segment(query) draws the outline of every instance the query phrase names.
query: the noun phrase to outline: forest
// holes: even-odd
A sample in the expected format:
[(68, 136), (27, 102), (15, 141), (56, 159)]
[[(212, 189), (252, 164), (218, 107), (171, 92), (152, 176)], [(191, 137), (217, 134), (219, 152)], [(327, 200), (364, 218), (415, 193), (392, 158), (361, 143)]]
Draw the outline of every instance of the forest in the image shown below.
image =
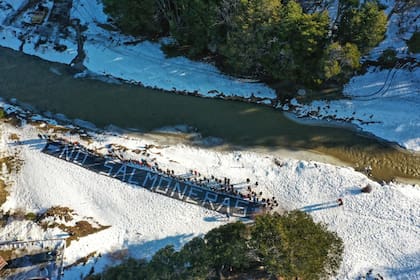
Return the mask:
[(383, 39), (386, 30), (387, 18), (382, 5), (376, 0), (361, 1), (357, 0), (340, 0), (333, 15), (328, 13), (329, 1), (259, 0), (104, 0), (106, 12), (110, 15), (123, 32), (137, 36), (142, 35), (148, 38), (156, 38), (167, 36), (175, 39), (168, 48), (182, 50), (183, 54), (196, 59), (211, 57), (223, 71), (239, 77), (254, 78), (266, 81), (283, 81), (317, 87), (330, 83), (343, 84), (360, 68), (360, 58)]

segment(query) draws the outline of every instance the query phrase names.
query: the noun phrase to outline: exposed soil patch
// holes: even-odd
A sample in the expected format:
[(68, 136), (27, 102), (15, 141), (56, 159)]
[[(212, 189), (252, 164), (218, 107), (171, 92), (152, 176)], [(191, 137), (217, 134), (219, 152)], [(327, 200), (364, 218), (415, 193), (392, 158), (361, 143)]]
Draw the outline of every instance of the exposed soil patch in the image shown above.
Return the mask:
[(96, 222), (91, 218), (78, 216), (73, 210), (67, 207), (58, 206), (54, 206), (49, 209), (44, 213), (40, 215), (37, 220), (39, 225), (46, 230), (48, 228), (58, 228), (70, 235), (66, 240), (66, 246), (69, 246), (73, 240), (78, 240), (82, 237), (101, 231), (110, 227), (102, 225)]
[(12, 250), (2, 250), (0, 251), (0, 255), (6, 262), (12, 259), (13, 258), (13, 254), (14, 250), (10, 249)]
[(68, 207), (54, 206), (50, 208), (37, 219), (40, 220), (44, 220), (45, 218), (52, 217), (56, 217), (60, 219), (60, 220), (64, 220), (65, 222), (69, 222), (73, 220), (73, 215), (74, 211)]
[(96, 255), (96, 251), (94, 251), (90, 253), (86, 256), (79, 259), (73, 263), (63, 268), (67, 270), (68, 269), (72, 267), (77, 266), (80, 264), (85, 265), (88, 261), (88, 260)]

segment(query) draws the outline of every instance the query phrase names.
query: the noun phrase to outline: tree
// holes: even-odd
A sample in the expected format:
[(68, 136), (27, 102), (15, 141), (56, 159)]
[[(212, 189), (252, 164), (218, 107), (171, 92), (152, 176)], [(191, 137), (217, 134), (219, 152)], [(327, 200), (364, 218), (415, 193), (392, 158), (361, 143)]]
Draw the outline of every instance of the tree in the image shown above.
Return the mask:
[(418, 31), (416, 32), (414, 32), (411, 37), (407, 42), (407, 45), (410, 52), (415, 53), (420, 53), (420, 32)]
[(253, 244), (263, 262), (271, 273), (276, 276), (280, 276), (286, 279), (293, 279), (297, 277), (304, 279), (319, 279), (328, 277), (336, 274), (341, 264), (343, 249), (342, 240), (334, 233), (328, 231), (325, 225), (314, 222), (311, 217), (306, 213), (298, 211), (292, 211), (281, 216), (277, 214), (270, 214), (258, 217), (251, 233)]
[(255, 248), (257, 256), (262, 263), (267, 266), (268, 271), (275, 275), (281, 275), (288, 270), (286, 262), (287, 254), (285, 249), (286, 245), (286, 240), (282, 233), (279, 221), (279, 217), (277, 214), (273, 215), (268, 215), (257, 216), (256, 222), (251, 231), (252, 243), (251, 247)]
[(179, 263), (179, 253), (175, 251), (173, 245), (169, 245), (157, 251), (149, 263), (147, 268), (148, 274), (147, 279), (155, 280), (171, 280), (182, 279), (179, 274), (181, 273), (180, 269), (183, 265)]
[(144, 260), (136, 260), (131, 258), (126, 260), (119, 265), (114, 267), (110, 267), (106, 269), (103, 273), (89, 276), (84, 279), (88, 280), (128, 280), (147, 279), (148, 273), (147, 269), (148, 263)]
[(248, 267), (251, 260), (248, 253), (249, 249), (247, 245), (247, 227), (241, 222), (237, 222), (228, 224), (212, 230), (205, 235), (204, 240), (206, 244), (207, 253), (211, 260), (211, 267), (216, 271), (217, 275), (221, 275), (225, 272), (232, 270), (242, 270)]
[(328, 41), (329, 18), (327, 12), (308, 14), (304, 13), (298, 2), (290, 1), (283, 6), (280, 12), (281, 19), (275, 28), (278, 39), (271, 43), (271, 49), (264, 61), (265, 67), (274, 79), (297, 81), (312, 85), (320, 76), (320, 60), (322, 57), (322, 53)]
[(226, 41), (220, 48), (220, 53), (224, 56), (225, 66), (236, 74), (247, 75), (293, 81), (300, 81), (309, 84), (320, 77), (320, 60), (328, 38), (329, 19), (327, 12), (308, 14), (304, 13), (300, 5), (295, 1), (288, 1), (272, 0), (249, 0), (241, 2), (233, 18), (232, 29), (227, 32)]
[(178, 44), (183, 45), (190, 45), (189, 54), (194, 56), (208, 50), (210, 45), (215, 43), (218, 39), (217, 11), (218, 0), (210, 0), (206, 1), (200, 0), (178, 0), (176, 7), (176, 16), (172, 16), (173, 20), (170, 20), (170, 32), (177, 40)]
[(110, 14), (116, 21), (118, 26), (125, 32), (135, 35), (144, 34), (152, 35), (162, 32), (161, 24), (156, 3), (155, 0), (104, 0), (105, 12)]
[(365, 1), (359, 8), (352, 5), (345, 9), (338, 24), (338, 33), (337, 31), (338, 40), (343, 44), (347, 43), (347, 42), (356, 44), (358, 48), (362, 53), (366, 53), (370, 49), (376, 46), (379, 42), (383, 40), (386, 29), (387, 21), (387, 17), (376, 1), (371, 0), (369, 1)]
[(360, 52), (355, 44), (347, 43), (343, 46), (336, 42), (331, 44), (326, 48), (324, 56), (323, 63), (324, 78), (327, 80), (333, 80), (339, 82), (345, 82), (350, 78), (354, 71), (360, 68)]
[[(195, 237), (182, 248), (179, 252), (175, 251), (173, 246), (167, 246), (158, 251), (149, 262), (142, 260), (137, 261), (130, 259), (115, 267), (107, 269), (101, 276), (95, 275), (88, 278), (92, 280), (101, 279), (150, 279), (154, 280), (169, 279), (179, 280), (188, 279), (219, 279), (240, 274), (251, 277), (257, 270), (259, 274), (269, 272), (272, 276), (281, 277), (285, 279), (299, 278), (304, 279), (320, 279), (335, 275), (341, 263), (343, 248), (342, 241), (335, 233), (329, 232), (323, 224), (315, 223), (308, 214), (298, 211), (292, 211), (283, 215), (275, 214), (265, 214), (258, 217), (253, 225), (246, 225), (241, 222), (231, 223), (212, 230), (203, 237)], [(266, 272), (259, 269), (260, 265), (264, 265)]]
[(206, 278), (212, 270), (211, 267), (211, 257), (206, 247), (206, 244), (203, 238), (199, 237), (195, 237), (184, 246), (181, 250), (179, 256), (180, 262), (185, 269), (181, 275), (184, 279), (206, 279)]
[(276, 40), (276, 35), (273, 27), (280, 21), (279, 13), (281, 5), (281, 0), (247, 0), (238, 2), (233, 11), (231, 11), (229, 26), (226, 26), (226, 41), (220, 45), (219, 52), (225, 59), (224, 62), (228, 69), (237, 74), (241, 75), (260, 76), (266, 74), (262, 64), (262, 58), (268, 54), (270, 47), (270, 41)]

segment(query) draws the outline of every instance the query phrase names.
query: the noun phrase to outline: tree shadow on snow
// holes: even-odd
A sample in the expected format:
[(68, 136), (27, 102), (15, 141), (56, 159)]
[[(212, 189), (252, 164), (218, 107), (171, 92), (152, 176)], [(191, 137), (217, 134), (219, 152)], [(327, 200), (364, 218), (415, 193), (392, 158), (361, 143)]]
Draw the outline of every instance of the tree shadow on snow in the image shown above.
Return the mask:
[(204, 220), (206, 222), (215, 222), (226, 221), (228, 220), (227, 216), (223, 215), (216, 215), (212, 216), (204, 217), (203, 221)]
[(91, 273), (97, 273), (111, 266), (115, 266), (119, 264), (123, 261), (129, 258), (141, 259), (145, 259), (149, 260), (158, 250), (168, 245), (174, 245), (175, 250), (179, 250), (182, 246), (195, 236), (192, 234), (179, 234), (181, 235), (170, 236), (160, 239), (145, 241), (143, 243), (131, 244), (127, 242), (124, 243), (123, 248), (119, 248), (112, 252), (91, 258), (84, 264), (75, 266), (71, 266), (67, 269), (64, 270), (65, 278), (70, 279), (82, 279)]
[(176, 250), (180, 249), (183, 245), (193, 238), (193, 233), (189, 234), (182, 234), (174, 236), (169, 236), (161, 239), (146, 241), (144, 243), (136, 244), (127, 244), (128, 249), (131, 256), (135, 258), (148, 258), (152, 256), (155, 252), (164, 247), (168, 245), (173, 245)]
[(20, 141), (16, 141), (11, 144), (13, 146), (27, 146), (31, 149), (36, 150), (42, 150), (46, 144), (46, 140), (44, 139), (27, 139), (29, 140)]
[[(384, 267), (383, 269), (386, 273), (386, 278), (399, 279), (420, 279), (420, 250), (415, 253), (401, 256), (397, 260), (398, 265), (393, 266), (395, 267)], [(417, 241), (412, 240), (414, 244)]]

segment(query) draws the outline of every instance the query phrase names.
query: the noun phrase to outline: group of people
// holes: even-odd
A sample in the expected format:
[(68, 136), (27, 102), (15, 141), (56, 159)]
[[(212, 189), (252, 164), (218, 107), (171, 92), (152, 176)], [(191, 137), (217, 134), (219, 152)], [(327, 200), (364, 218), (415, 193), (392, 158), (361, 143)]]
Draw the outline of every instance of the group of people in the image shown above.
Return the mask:
[[(212, 175), (209, 177), (204, 176), (199, 172), (195, 170), (189, 170), (189, 173), (184, 175), (179, 176), (175, 175), (174, 170), (169, 169), (163, 170), (159, 168), (155, 170), (168, 176), (174, 177), (181, 181), (190, 182), (201, 187), (209, 189), (216, 192), (220, 192), (242, 198), (242, 199), (247, 200), (260, 205), (267, 210), (273, 210), (274, 208), (279, 206), (279, 204), (275, 197), (267, 198), (263, 198), (263, 191), (257, 192), (255, 189), (259, 186), (258, 181), (252, 184), (249, 178), (246, 179), (246, 183), (234, 184), (231, 183), (231, 179), (226, 177), (222, 178), (218, 178)], [(243, 190), (246, 185), (245, 192)]]
[[(154, 160), (148, 160), (143, 158), (138, 161), (136, 160), (126, 160), (120, 154), (118, 157), (116, 151), (111, 145), (107, 147), (108, 149), (108, 156), (115, 156), (123, 162), (146, 168), (158, 173), (175, 178), (180, 181), (189, 182), (201, 187), (209, 189), (216, 192), (220, 192), (244, 199), (260, 205), (264, 210), (272, 210), (279, 205), (275, 197), (267, 198), (263, 197), (263, 192), (254, 190), (259, 186), (258, 182), (252, 183), (248, 177), (245, 182), (237, 184), (233, 184), (230, 178), (225, 177), (223, 178), (218, 178), (212, 175), (208, 177), (205, 176), (196, 170), (189, 170), (189, 173), (181, 175), (176, 175), (174, 170), (168, 169), (170, 168), (164, 169), (160, 168), (159, 164)], [(61, 138), (56, 138), (57, 141), (70, 143), (68, 140)], [(76, 146), (81, 145), (77, 142), (71, 143)], [(87, 151), (94, 153), (96, 153), (90, 149)]]

